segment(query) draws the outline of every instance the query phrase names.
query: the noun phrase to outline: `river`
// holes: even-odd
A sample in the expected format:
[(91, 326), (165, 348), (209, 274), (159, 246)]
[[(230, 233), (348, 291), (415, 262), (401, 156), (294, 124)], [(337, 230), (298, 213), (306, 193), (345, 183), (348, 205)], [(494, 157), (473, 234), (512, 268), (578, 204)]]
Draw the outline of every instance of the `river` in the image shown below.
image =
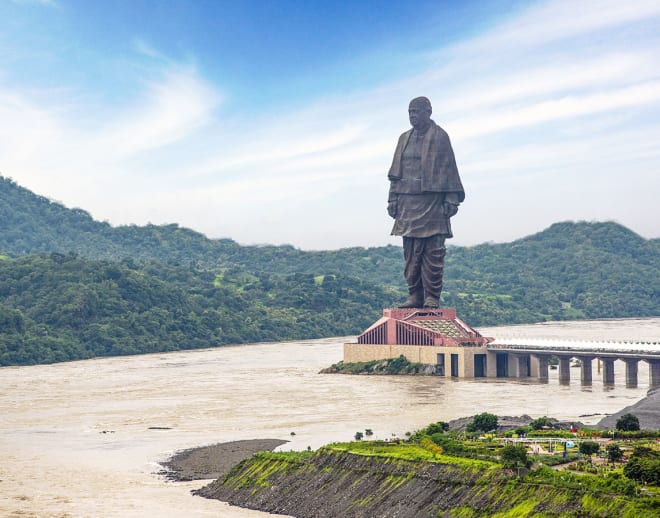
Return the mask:
[[(291, 441), (279, 449), (312, 449), (329, 442), (351, 440), (356, 432), (371, 428), (375, 438), (401, 437), (432, 422), (473, 415), (485, 411), (503, 415), (551, 416), (564, 420), (578, 420), (590, 424), (641, 399), (648, 389), (648, 366), (640, 361), (638, 388), (625, 388), (624, 363), (616, 361), (616, 386), (604, 388), (594, 367), (594, 381), (591, 387), (581, 387), (577, 368), (570, 385), (559, 385), (556, 371), (550, 371), (549, 384), (508, 380), (454, 380), (436, 377), (393, 377), (321, 375), (317, 371), (342, 359), (342, 344), (351, 337), (224, 347), (203, 350), (99, 359), (40, 366), (0, 368), (0, 515), (47, 517), (177, 517), (184, 516), (263, 517), (268, 515), (189, 495), (202, 482), (171, 483), (158, 474), (159, 462), (180, 449), (240, 439), (279, 438)], [(551, 323), (479, 329), (487, 336), (548, 338), (660, 340), (660, 318)]]

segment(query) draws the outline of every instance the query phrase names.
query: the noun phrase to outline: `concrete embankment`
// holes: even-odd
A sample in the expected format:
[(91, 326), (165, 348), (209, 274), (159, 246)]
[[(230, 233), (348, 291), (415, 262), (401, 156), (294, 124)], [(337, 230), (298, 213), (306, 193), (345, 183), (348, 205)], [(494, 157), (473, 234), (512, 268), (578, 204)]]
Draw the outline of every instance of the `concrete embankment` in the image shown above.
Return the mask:
[(636, 504), (621, 495), (609, 494), (594, 495), (575, 488), (528, 482), (517, 478), (494, 463), (459, 458), (456, 464), (362, 455), (324, 448), (313, 454), (305, 455), (261, 453), (240, 463), (226, 476), (195, 492), (199, 495), (224, 501), (237, 506), (300, 517), (382, 517), (413, 518), (447, 516), (477, 517), (506, 516), (578, 516), (623, 516), (632, 511)]

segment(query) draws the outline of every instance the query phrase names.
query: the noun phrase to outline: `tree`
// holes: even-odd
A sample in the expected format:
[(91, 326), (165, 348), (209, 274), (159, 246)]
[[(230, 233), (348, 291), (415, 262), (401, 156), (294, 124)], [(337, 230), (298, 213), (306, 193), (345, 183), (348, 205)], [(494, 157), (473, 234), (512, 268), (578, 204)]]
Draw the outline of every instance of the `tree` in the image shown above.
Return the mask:
[(478, 432), (476, 431), (488, 432), (497, 429), (498, 423), (498, 419), (496, 415), (489, 413), (485, 412), (474, 416), (472, 422), (471, 421), (465, 429), (469, 432)]
[(646, 447), (636, 447), (628, 462), (624, 467), (623, 471), (625, 476), (633, 480), (656, 485), (660, 485), (660, 452), (654, 450)]
[(356, 441), (361, 441), (364, 435), (362, 432), (358, 431), (359, 432), (356, 432), (354, 437)]
[(579, 452), (582, 454), (587, 455), (591, 460), (591, 456), (596, 453), (600, 450), (600, 446), (598, 443), (590, 441), (582, 441), (579, 446)]
[(629, 413), (623, 415), (617, 420), (616, 425), (616, 429), (620, 431), (636, 431), (640, 430), (639, 420), (634, 414)]
[(534, 430), (539, 430), (543, 428), (544, 427), (548, 427), (552, 428), (553, 427), (553, 423), (551, 419), (547, 416), (543, 416), (536, 419), (531, 422), (530, 425)]
[(608, 445), (606, 449), (609, 462), (614, 463), (621, 460), (623, 457), (623, 452), (620, 447), (616, 444)]
[(516, 445), (508, 444), (502, 450), (500, 457), (502, 463), (505, 468), (518, 468), (523, 467), (527, 468), (531, 465), (531, 461), (527, 455), (526, 447), (522, 445)]
[(446, 422), (440, 421), (435, 423), (428, 425), (424, 431), (426, 435), (432, 435), (436, 433), (441, 433), (445, 432), (449, 430), (449, 424)]

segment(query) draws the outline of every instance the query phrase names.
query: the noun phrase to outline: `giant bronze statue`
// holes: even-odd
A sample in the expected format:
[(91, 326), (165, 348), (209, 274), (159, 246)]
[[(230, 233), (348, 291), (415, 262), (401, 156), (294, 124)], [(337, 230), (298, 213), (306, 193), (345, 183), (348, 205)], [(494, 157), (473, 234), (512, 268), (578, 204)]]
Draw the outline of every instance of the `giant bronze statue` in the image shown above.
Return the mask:
[(452, 237), (450, 218), (457, 213), (458, 207), (465, 197), (449, 138), (446, 132), (431, 119), (432, 110), (430, 101), (423, 96), (411, 100), (409, 107), (409, 118), (412, 128), (400, 136), (389, 173), (390, 187), (388, 202), (388, 214), (395, 219), (391, 234), (403, 236), (405, 266), (404, 275), (408, 285), (409, 296), (400, 308), (438, 307), (442, 288), (445, 251), (445, 239)]

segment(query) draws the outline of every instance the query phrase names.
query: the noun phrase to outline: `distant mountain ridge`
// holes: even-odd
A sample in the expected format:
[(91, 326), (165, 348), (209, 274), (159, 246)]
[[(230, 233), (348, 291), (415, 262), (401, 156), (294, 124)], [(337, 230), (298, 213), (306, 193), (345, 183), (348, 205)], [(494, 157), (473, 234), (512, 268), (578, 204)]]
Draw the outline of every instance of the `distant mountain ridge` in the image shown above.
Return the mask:
[[(213, 239), (177, 225), (114, 226), (96, 221), (82, 209), (70, 209), (15, 184), (12, 180), (0, 177), (0, 260), (0, 336), (12, 330), (14, 338), (24, 332), (31, 336), (23, 341), (34, 345), (58, 338), (58, 347), (68, 347), (75, 341), (74, 353), (32, 355), (28, 361), (54, 361), (79, 355), (119, 354), (248, 341), (314, 337), (356, 333), (379, 315), (380, 309), (406, 297), (401, 247), (392, 246), (308, 252), (289, 246), (242, 246), (230, 239)], [(561, 222), (533, 235), (508, 243), (448, 248), (442, 305), (456, 308), (460, 316), (474, 326), (567, 319), (660, 316), (660, 239), (647, 240), (614, 222)], [(121, 314), (133, 315), (134, 328), (129, 326)], [(108, 338), (106, 349), (98, 351), (95, 344)], [(239, 326), (240, 314), (250, 316)], [(63, 306), (70, 313), (60, 314)]]
[[(198, 232), (175, 224), (138, 226), (132, 225), (114, 227), (105, 222), (97, 222), (83, 209), (70, 209), (45, 197), (37, 195), (6, 178), (0, 177), (0, 253), (16, 256), (45, 252), (74, 253), (93, 259), (119, 260), (129, 258), (139, 261), (148, 260), (211, 268), (233, 265), (246, 265), (255, 270), (276, 273), (313, 273), (328, 266), (340, 272), (356, 252), (365, 258), (370, 250), (376, 250), (379, 258), (350, 265), (351, 271), (345, 274), (372, 273), (375, 266), (384, 267), (386, 278), (395, 279), (393, 284), (400, 284), (400, 271), (401, 249), (393, 246), (370, 249), (349, 248), (336, 251), (306, 252), (289, 245), (242, 246), (231, 239), (210, 239)], [(380, 264), (383, 260), (392, 264)]]

